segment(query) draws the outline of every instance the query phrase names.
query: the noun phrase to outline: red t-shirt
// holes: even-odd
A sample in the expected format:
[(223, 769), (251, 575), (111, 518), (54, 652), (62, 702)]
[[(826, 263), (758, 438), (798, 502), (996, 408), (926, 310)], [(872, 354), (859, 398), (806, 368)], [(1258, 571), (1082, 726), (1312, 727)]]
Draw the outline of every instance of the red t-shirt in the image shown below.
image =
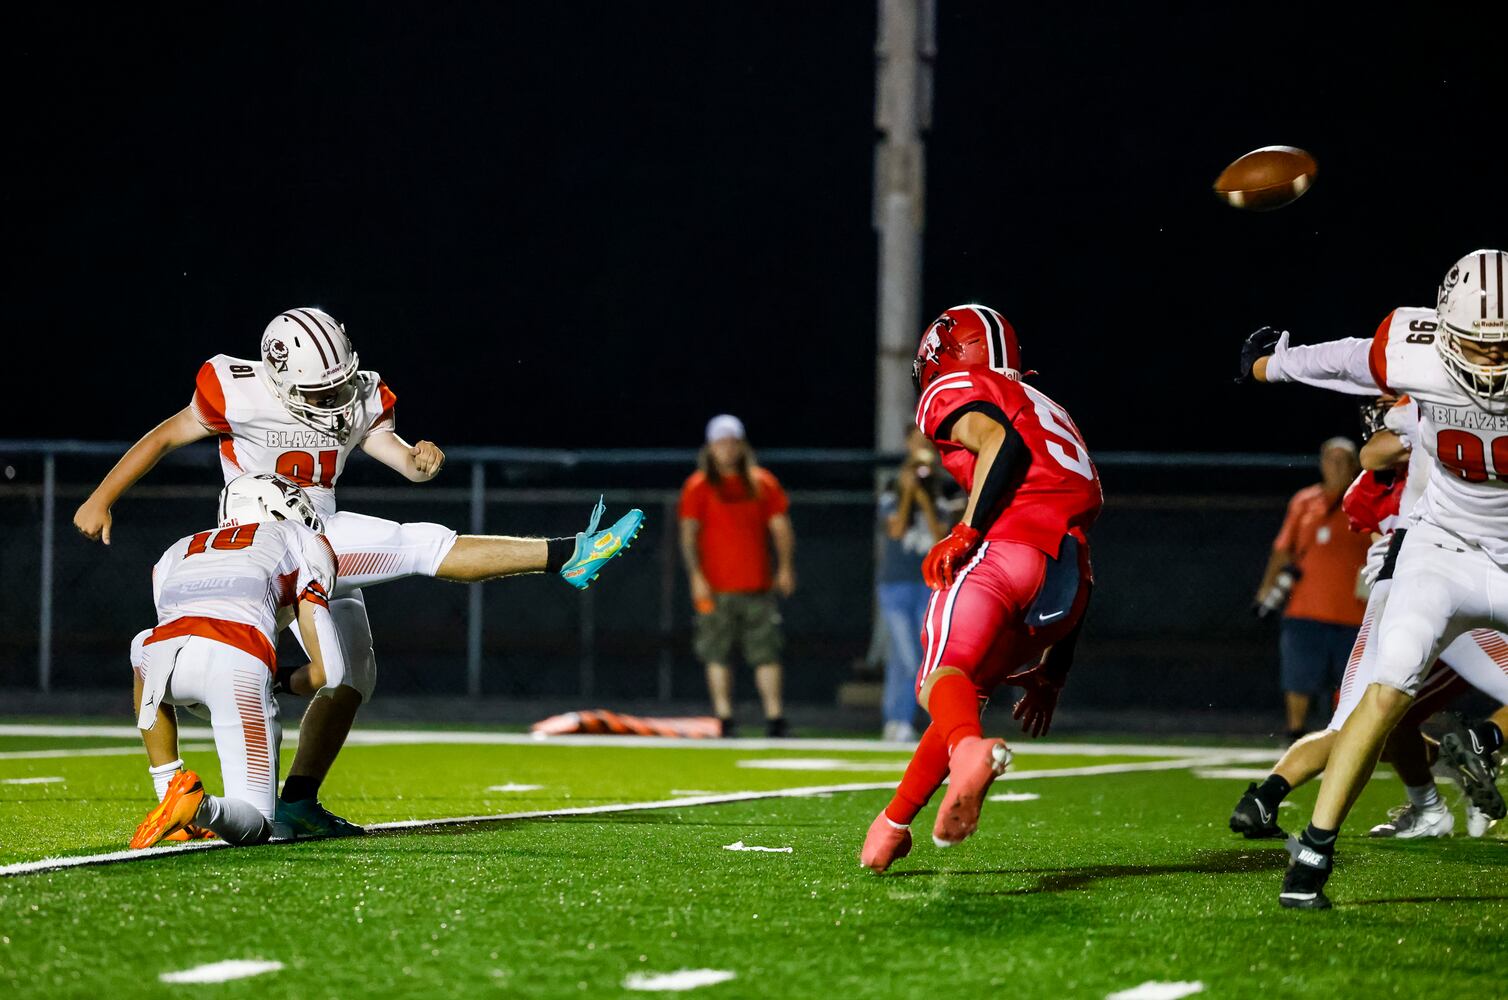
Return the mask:
[(765, 469), (756, 467), (751, 472), (756, 494), (751, 497), (739, 476), (723, 477), (716, 488), (700, 470), (688, 478), (682, 489), (679, 510), (679, 518), (699, 521), (698, 547), (702, 570), (712, 590), (718, 593), (751, 593), (768, 591), (772, 585), (768, 521), (788, 510), (788, 499), (778, 480)]
[(1036, 547), (1056, 559), (1063, 536), (1071, 533), (1083, 543), (1104, 502), (1096, 470), (1075, 424), (1064, 409), (1036, 388), (978, 365), (942, 375), (924, 390), (917, 408), (916, 423), (938, 448), (944, 466), (966, 492), (973, 488), (977, 456), (956, 442), (937, 437), (951, 415), (973, 403), (989, 404), (998, 410), (1030, 451), (1031, 463), (1005, 508), (985, 533), (986, 539), (1019, 542)]
[(1289, 503), (1286, 519), (1272, 547), (1290, 551), (1302, 574), (1294, 588), (1284, 616), (1357, 627), (1361, 623), (1366, 602), (1356, 596), (1356, 576), (1365, 562), (1371, 538), (1350, 530), (1341, 499), (1327, 496), (1322, 485), (1317, 484), (1297, 492)]

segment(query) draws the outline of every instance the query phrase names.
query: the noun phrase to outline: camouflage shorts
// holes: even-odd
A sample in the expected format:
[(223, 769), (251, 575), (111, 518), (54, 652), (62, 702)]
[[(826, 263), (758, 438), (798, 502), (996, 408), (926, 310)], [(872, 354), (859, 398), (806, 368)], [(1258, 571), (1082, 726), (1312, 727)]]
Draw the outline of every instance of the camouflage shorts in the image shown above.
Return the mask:
[(735, 644), (740, 644), (743, 658), (748, 665), (753, 666), (779, 662), (783, 644), (782, 619), (773, 593), (725, 593), (716, 595), (716, 605), (712, 612), (696, 616), (693, 649), (699, 660), (705, 663), (727, 664)]

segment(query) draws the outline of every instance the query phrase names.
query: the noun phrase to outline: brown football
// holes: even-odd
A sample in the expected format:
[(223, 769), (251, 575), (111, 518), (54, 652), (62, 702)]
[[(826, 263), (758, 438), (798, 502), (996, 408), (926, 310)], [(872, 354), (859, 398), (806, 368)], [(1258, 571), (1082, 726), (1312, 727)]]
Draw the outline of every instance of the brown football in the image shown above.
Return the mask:
[(1245, 154), (1224, 169), (1214, 183), (1214, 192), (1225, 202), (1236, 208), (1259, 211), (1273, 210), (1291, 203), (1304, 194), (1312, 184), (1318, 168), (1315, 160), (1307, 151), (1289, 146), (1266, 146)]

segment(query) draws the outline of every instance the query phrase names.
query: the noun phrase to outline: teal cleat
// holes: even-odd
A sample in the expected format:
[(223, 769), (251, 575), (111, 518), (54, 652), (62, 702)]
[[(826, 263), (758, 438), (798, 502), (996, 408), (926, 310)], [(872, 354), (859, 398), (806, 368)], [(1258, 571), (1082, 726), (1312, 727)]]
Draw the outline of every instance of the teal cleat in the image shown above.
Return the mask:
[(572, 556), (559, 571), (562, 578), (573, 587), (584, 590), (590, 585), (608, 561), (628, 549), (641, 530), (645, 515), (641, 509), (632, 509), (609, 528), (601, 531), (596, 530), (606, 507), (600, 497), (585, 531), (576, 535), (576, 546)]
[(288, 802), (279, 798), (276, 804), (275, 819), (277, 824), (286, 825), (294, 838), (335, 837), (362, 836), (366, 830), (328, 811), (317, 801), (312, 799)]

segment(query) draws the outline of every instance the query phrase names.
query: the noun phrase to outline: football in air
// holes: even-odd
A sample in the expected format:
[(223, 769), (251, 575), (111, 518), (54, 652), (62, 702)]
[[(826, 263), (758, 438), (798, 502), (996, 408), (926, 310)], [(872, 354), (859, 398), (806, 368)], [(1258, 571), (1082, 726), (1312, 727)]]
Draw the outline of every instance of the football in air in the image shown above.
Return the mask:
[(1268, 211), (1288, 205), (1304, 194), (1311, 186), (1318, 169), (1315, 159), (1306, 151), (1294, 147), (1277, 145), (1259, 148), (1240, 157), (1223, 170), (1214, 183), (1215, 194), (1234, 208), (1256, 211)]

